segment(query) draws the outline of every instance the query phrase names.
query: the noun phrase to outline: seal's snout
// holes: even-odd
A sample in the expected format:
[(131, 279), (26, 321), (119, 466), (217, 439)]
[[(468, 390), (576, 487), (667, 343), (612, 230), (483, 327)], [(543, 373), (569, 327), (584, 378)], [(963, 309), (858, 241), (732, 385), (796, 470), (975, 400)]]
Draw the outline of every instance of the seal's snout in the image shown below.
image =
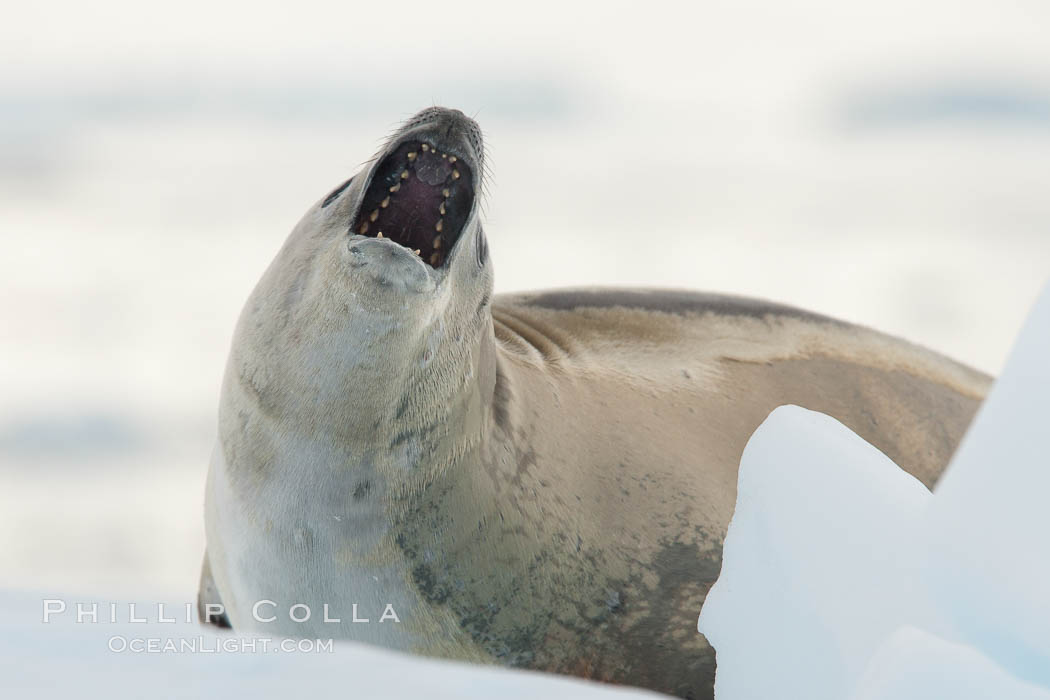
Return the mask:
[(385, 237), (415, 252), (432, 267), (439, 268), (445, 264), (474, 208), (481, 149), (480, 131), (475, 123), (457, 110), (434, 108), (415, 116), (376, 165), (351, 230), (354, 234), (372, 237)]
[(431, 132), (442, 142), (450, 147), (460, 144), (461, 150), (469, 151), (474, 161), (480, 161), (483, 157), (483, 145), (481, 131), (477, 123), (459, 110), (440, 107), (433, 107), (420, 111), (405, 124), (405, 131), (421, 128)]

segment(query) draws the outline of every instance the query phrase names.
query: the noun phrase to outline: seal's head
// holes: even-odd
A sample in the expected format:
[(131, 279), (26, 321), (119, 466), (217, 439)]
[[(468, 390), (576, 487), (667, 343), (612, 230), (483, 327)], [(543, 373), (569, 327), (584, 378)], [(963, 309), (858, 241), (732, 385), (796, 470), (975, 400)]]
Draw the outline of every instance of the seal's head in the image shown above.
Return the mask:
[(363, 171), (323, 199), (316, 207), (316, 216), (334, 220), (336, 226), (346, 228), (346, 262), (353, 271), (348, 278), (359, 293), (376, 300), (391, 300), (392, 295), (438, 295), (443, 287), (489, 281), (487, 275), (479, 275), (485, 268), (486, 248), (478, 217), (478, 196), (483, 168), (483, 149), (481, 133), (476, 123), (457, 110), (430, 108), (411, 118)]
[[(488, 310), (493, 275), (479, 218), (479, 196), (484, 165), (481, 133), (476, 123), (458, 111), (436, 107), (422, 111), (407, 121), (361, 171), (315, 204), (303, 217), (254, 291), (239, 324), (229, 368), (257, 384), (281, 415), (296, 415), (313, 426), (339, 415), (347, 429), (360, 429), (391, 410), (399, 410), (402, 423), (407, 416), (405, 402), (462, 400), (466, 380), (479, 374), (477, 342), (492, 325)], [(347, 421), (347, 405), (362, 409), (367, 403), (372, 411), (353, 411)]]

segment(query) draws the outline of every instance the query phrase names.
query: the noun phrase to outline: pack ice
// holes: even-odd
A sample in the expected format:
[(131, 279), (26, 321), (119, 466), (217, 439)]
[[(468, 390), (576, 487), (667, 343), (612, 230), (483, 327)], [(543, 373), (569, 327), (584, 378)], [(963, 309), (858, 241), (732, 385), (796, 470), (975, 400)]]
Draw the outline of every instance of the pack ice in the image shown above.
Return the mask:
[(791, 405), (777, 408), (753, 435), (742, 456), (736, 509), (725, 544), (721, 574), (706, 600), (697, 626), (717, 650), (716, 699), (784, 698), (873, 700), (922, 698), (1050, 700), (1050, 453), (1050, 288), (1048, 284), (1025, 324), (1006, 365), (933, 493), (869, 444), (831, 417)]

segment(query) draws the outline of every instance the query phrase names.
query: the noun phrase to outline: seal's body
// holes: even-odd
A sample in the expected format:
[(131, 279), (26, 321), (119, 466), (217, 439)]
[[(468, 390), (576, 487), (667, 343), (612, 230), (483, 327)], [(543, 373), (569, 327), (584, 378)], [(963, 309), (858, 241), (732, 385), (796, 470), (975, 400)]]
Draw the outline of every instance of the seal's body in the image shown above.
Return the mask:
[(492, 297), (492, 269), (475, 208), (482, 163), (480, 132), (458, 112), (434, 108), (410, 120), (372, 165), (306, 213), (250, 298), (237, 327), (220, 403), (220, 435), (207, 484), (207, 546), (201, 604), (221, 601), (234, 629), (311, 637), (346, 637), (413, 652), (554, 671), (696, 697), (711, 696), (715, 654), (696, 630), (696, 617), (720, 569), (722, 543), (733, 508), (739, 456), (753, 431), (776, 405), (796, 404), (834, 416), (930, 486), (947, 463), (988, 386), (988, 378), (935, 354), (879, 333), (783, 306), (732, 297), (650, 290), (575, 290)]

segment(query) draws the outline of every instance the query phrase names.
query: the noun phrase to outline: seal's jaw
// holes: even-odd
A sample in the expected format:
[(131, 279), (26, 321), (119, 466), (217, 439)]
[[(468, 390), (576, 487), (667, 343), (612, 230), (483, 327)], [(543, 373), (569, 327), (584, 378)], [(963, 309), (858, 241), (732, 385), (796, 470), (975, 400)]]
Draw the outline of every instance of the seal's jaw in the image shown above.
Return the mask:
[(442, 147), (438, 139), (416, 134), (396, 144), (377, 162), (350, 229), (351, 234), (376, 238), (386, 238), (418, 254), (424, 262), (437, 270), (445, 265), (473, 210), (475, 202), (474, 168), (470, 157)]

